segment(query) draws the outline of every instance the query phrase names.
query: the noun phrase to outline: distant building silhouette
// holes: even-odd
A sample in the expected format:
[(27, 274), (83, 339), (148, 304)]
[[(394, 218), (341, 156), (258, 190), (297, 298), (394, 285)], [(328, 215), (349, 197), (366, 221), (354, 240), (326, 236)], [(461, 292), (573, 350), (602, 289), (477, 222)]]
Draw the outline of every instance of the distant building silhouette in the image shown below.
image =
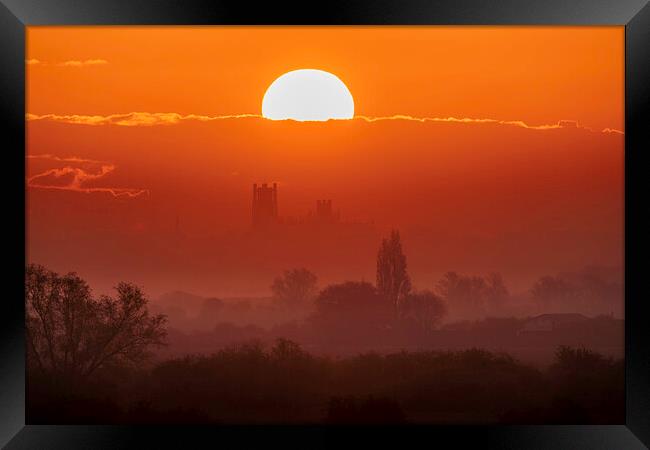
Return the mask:
[(272, 187), (270, 187), (265, 183), (260, 186), (253, 184), (252, 217), (253, 226), (262, 226), (277, 223), (278, 219), (277, 188), (277, 183), (273, 183)]
[(581, 322), (588, 320), (587, 316), (577, 313), (552, 313), (548, 314), (543, 314), (535, 317), (529, 318), (518, 332), (517, 334), (535, 332), (550, 332), (562, 329), (570, 328)]
[(316, 200), (315, 210), (310, 209), (307, 215), (301, 216), (289, 216), (281, 217), (278, 213), (278, 190), (277, 183), (253, 184), (252, 213), (252, 227), (258, 229), (272, 228), (276, 230), (284, 229), (288, 227), (299, 226), (307, 228), (312, 227), (316, 229), (335, 229), (343, 227), (350, 227), (371, 226), (375, 224), (371, 221), (355, 222), (341, 220), (340, 210), (333, 208), (333, 201), (329, 199)]
[(317, 200), (316, 205), (316, 212), (315, 217), (317, 222), (324, 223), (333, 223), (339, 221), (340, 215), (333, 212), (332, 205), (332, 200), (330, 199), (328, 200)]

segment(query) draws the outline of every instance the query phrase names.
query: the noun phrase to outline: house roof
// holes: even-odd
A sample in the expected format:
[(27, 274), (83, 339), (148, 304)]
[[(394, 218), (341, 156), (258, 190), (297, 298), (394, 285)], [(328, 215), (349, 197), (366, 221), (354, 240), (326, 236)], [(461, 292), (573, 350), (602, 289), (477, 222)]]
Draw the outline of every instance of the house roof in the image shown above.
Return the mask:
[(579, 313), (547, 313), (549, 314), (544, 314), (530, 318), (527, 322), (535, 321), (546, 320), (552, 321), (556, 323), (569, 323), (583, 321), (589, 318)]

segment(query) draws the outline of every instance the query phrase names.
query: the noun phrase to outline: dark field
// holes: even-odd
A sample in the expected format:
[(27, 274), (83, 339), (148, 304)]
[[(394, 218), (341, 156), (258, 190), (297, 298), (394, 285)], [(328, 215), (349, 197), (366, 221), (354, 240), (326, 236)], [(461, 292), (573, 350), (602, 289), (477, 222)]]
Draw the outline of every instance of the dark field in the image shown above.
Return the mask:
[(624, 423), (624, 365), (622, 360), (612, 360), (587, 350), (564, 347), (558, 349), (553, 365), (543, 371), (521, 363), (506, 354), (498, 354), (476, 349), (454, 352), (402, 352), (384, 355), (369, 353), (347, 358), (334, 359), (310, 355), (291, 341), (279, 340), (269, 347), (253, 342), (230, 347), (209, 356), (192, 356), (162, 362), (148, 369), (133, 370), (117, 367), (107, 367), (97, 373), (91, 382), (79, 384), (67, 383), (65, 379), (28, 377), (28, 423), (213, 423), (217, 424), (256, 423), (546, 423)]
[[(28, 266), (26, 279), (27, 377), (27, 424), (372, 424), (611, 424), (624, 423), (623, 319), (603, 314), (591, 316), (569, 310), (605, 310), (616, 302), (619, 285), (588, 274), (576, 278), (544, 277), (532, 288), (529, 314), (513, 315), (524, 303), (511, 296), (500, 275), (468, 276), (448, 272), (434, 291), (412, 289), (398, 235), (395, 231), (379, 250), (376, 286), (365, 281), (349, 281), (318, 288), (316, 275), (305, 269), (286, 271), (272, 282), (273, 298), (266, 302), (220, 300), (177, 293), (150, 303), (140, 286), (119, 282), (113, 295), (95, 295), (88, 284), (74, 273), (60, 275), (36, 264)], [(489, 317), (490, 313), (513, 314), (508, 317)]]

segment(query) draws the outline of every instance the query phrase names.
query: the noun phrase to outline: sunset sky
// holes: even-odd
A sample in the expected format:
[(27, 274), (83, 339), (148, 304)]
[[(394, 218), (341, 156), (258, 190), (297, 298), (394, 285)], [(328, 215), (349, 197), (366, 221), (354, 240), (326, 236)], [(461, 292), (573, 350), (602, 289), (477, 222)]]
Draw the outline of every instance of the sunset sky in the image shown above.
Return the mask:
[[(375, 257), (381, 236), (392, 227), (401, 229), (414, 285), (429, 288), (447, 270), (471, 273), (501, 272), (514, 291), (526, 290), (538, 276), (594, 265), (620, 267), (623, 253), (624, 27), (29, 27), (27, 33), (27, 191), (28, 259), (59, 271), (78, 271), (101, 293), (122, 280), (140, 283), (152, 296), (174, 289), (219, 296), (267, 295), (273, 276), (288, 268), (307, 266), (325, 283), (350, 279), (374, 280)], [(321, 69), (342, 79), (354, 98), (354, 119), (326, 122), (272, 121), (261, 117), (262, 98), (270, 84), (283, 73), (298, 69)], [(249, 234), (251, 185), (264, 182), (278, 182), (280, 216), (307, 216), (317, 199), (331, 199), (344, 221), (357, 223), (327, 235), (299, 229), (266, 240)]]

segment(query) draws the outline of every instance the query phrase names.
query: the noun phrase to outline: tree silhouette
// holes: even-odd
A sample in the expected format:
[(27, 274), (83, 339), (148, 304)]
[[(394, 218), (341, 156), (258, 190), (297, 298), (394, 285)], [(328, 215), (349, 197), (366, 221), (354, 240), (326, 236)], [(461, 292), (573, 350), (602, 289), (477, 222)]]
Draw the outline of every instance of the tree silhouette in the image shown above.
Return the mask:
[(274, 298), (283, 305), (291, 307), (300, 305), (304, 305), (316, 295), (317, 276), (305, 268), (300, 269), (286, 270), (282, 276), (275, 278), (271, 288)]
[(151, 316), (147, 309), (147, 300), (139, 287), (126, 283), (119, 283), (116, 288), (117, 297), (103, 296), (94, 299), (86, 282), (73, 273), (61, 276), (38, 265), (28, 265), (26, 269), (25, 295), (26, 307), (26, 325), (28, 349), (28, 361), (44, 373), (74, 381), (88, 377), (99, 368), (113, 362), (140, 363), (150, 355), (149, 350), (151, 346), (162, 345), (166, 336), (165, 323), (166, 317), (162, 315)]
[(442, 299), (431, 291), (425, 291), (427, 290), (408, 294), (402, 305), (402, 316), (415, 322), (422, 331), (430, 331), (439, 323), (446, 313), (446, 307)]
[(404, 300), (411, 290), (411, 282), (407, 270), (406, 258), (402, 250), (400, 235), (397, 230), (392, 230), (389, 238), (383, 239), (377, 258), (377, 278), (376, 282), (379, 293), (389, 300), (393, 306), (395, 313), (398, 314), (400, 307), (400, 303)]
[(561, 277), (547, 276), (543, 276), (534, 284), (531, 290), (533, 298), (537, 304), (546, 310), (552, 309), (558, 305), (575, 305), (576, 290), (575, 287)]
[(599, 314), (611, 314), (615, 311), (622, 314), (622, 285), (618, 273), (606, 269), (595, 267), (586, 267), (581, 270), (573, 273), (563, 273), (552, 276), (544, 276), (538, 279), (531, 289), (531, 294), (536, 305), (543, 311), (568, 312), (580, 311), (584, 313)]
[(485, 278), (486, 282), (486, 306), (492, 309), (502, 307), (506, 301), (510, 294), (500, 273), (493, 272), (488, 274)]
[(315, 302), (317, 313), (323, 315), (330, 316), (340, 316), (370, 313), (374, 306), (379, 304), (375, 287), (371, 284), (366, 282), (355, 282), (350, 281), (339, 284), (333, 284), (328, 286), (320, 292)]
[(349, 281), (343, 283), (330, 285), (321, 291), (315, 300), (316, 311), (313, 317), (314, 323), (318, 326), (322, 326), (330, 330), (337, 330), (336, 337), (363, 334), (375, 331), (387, 325), (392, 320), (391, 306), (383, 296), (379, 295), (376, 289), (370, 282), (355, 282)]
[(447, 272), (437, 284), (437, 291), (446, 302), (450, 309), (457, 315), (463, 315), (469, 318), (476, 318), (485, 315), (488, 310), (492, 311), (503, 306), (509, 294), (501, 275), (497, 273), (489, 273), (486, 277), (465, 275), (454, 272)]

